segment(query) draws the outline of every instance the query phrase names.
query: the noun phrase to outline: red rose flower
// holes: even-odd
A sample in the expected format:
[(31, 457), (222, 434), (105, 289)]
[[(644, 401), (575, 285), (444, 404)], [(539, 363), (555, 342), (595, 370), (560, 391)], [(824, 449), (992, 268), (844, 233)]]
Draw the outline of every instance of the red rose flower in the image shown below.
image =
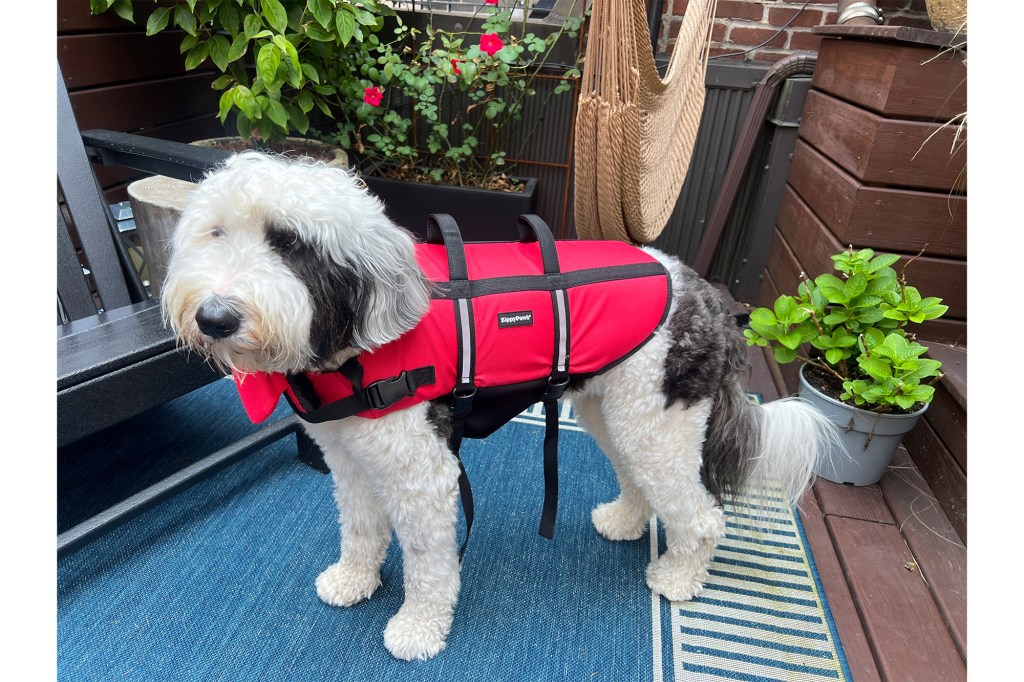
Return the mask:
[(368, 104), (375, 107), (381, 104), (383, 92), (379, 86), (374, 86), (365, 88), (363, 101)]
[(461, 75), (461, 71), (458, 67), (458, 63), (464, 61), (460, 59), (451, 59), (452, 69), (453, 67), (453, 73), (457, 75)]
[(495, 7), (498, 3), (498, 0), (484, 0), (485, 4), (490, 5), (495, 5)]
[(481, 36), (479, 47), (484, 52), (491, 56), (504, 47), (503, 41), (496, 32), (491, 33), (486, 33)]

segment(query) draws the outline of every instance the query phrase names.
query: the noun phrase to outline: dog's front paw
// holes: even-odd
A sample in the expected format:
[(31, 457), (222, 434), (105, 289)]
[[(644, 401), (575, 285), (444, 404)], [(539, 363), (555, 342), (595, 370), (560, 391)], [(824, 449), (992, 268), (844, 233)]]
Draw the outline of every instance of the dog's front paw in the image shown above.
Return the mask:
[(452, 620), (452, 610), (441, 607), (437, 608), (438, 613), (430, 614), (431, 609), (417, 608), (405, 605), (389, 621), (384, 631), (384, 645), (395, 658), (402, 660), (426, 660), (435, 656), (444, 649)]
[(652, 591), (674, 602), (688, 601), (701, 592), (708, 577), (707, 565), (699, 565), (694, 556), (679, 557), (664, 555), (649, 564), (646, 571), (646, 582)]
[(326, 605), (344, 607), (353, 605), (369, 598), (381, 584), (378, 570), (362, 568), (340, 561), (326, 568), (317, 578), (315, 583), (318, 596)]
[(648, 523), (649, 515), (646, 510), (638, 509), (634, 506), (628, 504), (620, 499), (611, 502), (602, 504), (592, 510), (592, 522), (599, 534), (606, 539), (615, 541), (640, 539)]

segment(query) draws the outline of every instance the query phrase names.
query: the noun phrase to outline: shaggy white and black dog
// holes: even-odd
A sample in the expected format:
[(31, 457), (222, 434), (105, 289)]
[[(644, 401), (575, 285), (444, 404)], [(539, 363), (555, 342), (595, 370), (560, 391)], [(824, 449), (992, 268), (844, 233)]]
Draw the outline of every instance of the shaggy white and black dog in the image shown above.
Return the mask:
[[(348, 358), (391, 342), (415, 326), (430, 304), (428, 284), (414, 257), (414, 236), (389, 221), (379, 200), (349, 171), (247, 151), (232, 158), (201, 182), (180, 219), (162, 296), (166, 317), (181, 341), (223, 367), (238, 371), (292, 372), (336, 369)], [(580, 420), (612, 462), (620, 489), (619, 497), (592, 510), (595, 530), (610, 541), (640, 539), (653, 512), (666, 528), (667, 551), (647, 567), (646, 582), (654, 592), (674, 601), (688, 600), (701, 591), (715, 546), (724, 531), (723, 509), (716, 501), (723, 492), (749, 490), (769, 481), (779, 483), (795, 498), (807, 487), (818, 452), (832, 435), (828, 422), (810, 406), (793, 398), (756, 407), (748, 402), (742, 382), (747, 352), (739, 329), (715, 289), (674, 258), (649, 249), (667, 268), (673, 285), (672, 308), (666, 322), (636, 354), (568, 393)], [(380, 569), (394, 530), (403, 552), (405, 602), (384, 629), (384, 646), (398, 659), (428, 659), (444, 649), (461, 583), (456, 533), (459, 466), (443, 436), (448, 406), (435, 400), (376, 419), (355, 417), (304, 427), (320, 447), (333, 476), (341, 529), (340, 558), (316, 578), (316, 593), (329, 606), (350, 606), (370, 597), (380, 585)]]

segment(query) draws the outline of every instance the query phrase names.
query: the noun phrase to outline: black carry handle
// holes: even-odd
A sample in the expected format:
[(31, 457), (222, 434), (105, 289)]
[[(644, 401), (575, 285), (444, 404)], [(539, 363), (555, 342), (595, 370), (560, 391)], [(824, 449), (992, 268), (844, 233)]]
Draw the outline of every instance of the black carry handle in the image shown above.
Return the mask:
[(560, 274), (560, 269), (555, 240), (549, 228), (541, 218), (534, 214), (523, 214), (519, 216), (517, 225), (520, 237), (519, 241), (525, 243), (537, 241), (540, 246), (545, 274)]
[(432, 244), (445, 244), (448, 260), (450, 281), (468, 281), (468, 272), (466, 261), (464, 244), (459, 227), (453, 217), (448, 214), (432, 214), (428, 216), (426, 234), (426, 242)]

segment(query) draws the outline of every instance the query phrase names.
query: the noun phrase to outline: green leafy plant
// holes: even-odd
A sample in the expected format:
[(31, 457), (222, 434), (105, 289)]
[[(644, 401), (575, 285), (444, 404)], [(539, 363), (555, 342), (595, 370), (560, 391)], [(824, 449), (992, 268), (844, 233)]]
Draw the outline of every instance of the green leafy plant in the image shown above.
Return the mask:
[[(525, 0), (483, 0), (475, 13), (444, 30), (428, 10), (425, 27), (417, 27), (416, 13), (398, 13), (380, 0), (182, 0), (173, 6), (160, 6), (150, 14), (145, 28), (148, 35), (175, 28), (185, 31), (181, 46), (187, 70), (211, 62), (221, 74), (212, 84), (221, 94), (218, 113), (223, 123), (233, 114), (239, 133), (256, 145), (296, 134), (314, 136), (336, 142), (358, 160), (364, 173), (460, 185), (515, 189), (507, 174), (520, 149), (507, 148), (515, 138), (523, 145), (530, 135), (513, 136), (528, 99), (538, 94), (537, 79), (555, 77), (560, 81), (544, 97), (566, 96), (580, 74), (578, 50), (573, 64), (553, 65), (552, 51), (561, 38), (577, 38), (583, 18), (571, 16), (545, 35), (529, 30)], [(133, 21), (133, 0), (89, 0), (93, 13), (111, 11)], [(314, 115), (329, 122), (322, 130), (310, 124)]]
[[(429, 12), (425, 29), (398, 23), (389, 42), (371, 40), (365, 43), (357, 87), (364, 89), (349, 94), (359, 96), (363, 103), (339, 123), (333, 139), (364, 157), (369, 172), (385, 171), (391, 176), (460, 185), (499, 186), (506, 181), (509, 161), (518, 156), (521, 149), (509, 149), (529, 98), (538, 95), (537, 79), (551, 66), (552, 51), (561, 38), (577, 38), (583, 18), (568, 16), (558, 28), (543, 36), (530, 31), (526, 20), (525, 1), (514, 0), (499, 9), (496, 0), (482, 0), (477, 11), (455, 30), (443, 29)], [(578, 53), (574, 64), (559, 66), (558, 84), (548, 89), (538, 109), (543, 110), (552, 98), (569, 93), (580, 74)], [(528, 135), (518, 135), (520, 148), (529, 139)], [(512, 19), (517, 11), (522, 16), (518, 23)]]
[[(909, 412), (933, 400), (935, 382), (941, 377), (939, 361), (922, 357), (926, 350), (908, 330), (908, 326), (941, 317), (948, 309), (937, 297), (922, 297), (916, 288), (906, 283), (906, 266), (899, 275), (892, 267), (900, 258), (892, 254), (877, 254), (871, 249), (851, 249), (832, 256), (834, 267), (840, 276), (828, 273), (801, 282), (796, 296), (778, 296), (772, 308), (757, 308), (750, 313), (750, 329), (744, 331), (748, 345), (771, 346), (776, 361), (785, 364), (799, 359), (813, 367), (821, 389), (848, 404), (882, 413)], [(809, 346), (811, 350), (805, 355), (801, 353)]]

